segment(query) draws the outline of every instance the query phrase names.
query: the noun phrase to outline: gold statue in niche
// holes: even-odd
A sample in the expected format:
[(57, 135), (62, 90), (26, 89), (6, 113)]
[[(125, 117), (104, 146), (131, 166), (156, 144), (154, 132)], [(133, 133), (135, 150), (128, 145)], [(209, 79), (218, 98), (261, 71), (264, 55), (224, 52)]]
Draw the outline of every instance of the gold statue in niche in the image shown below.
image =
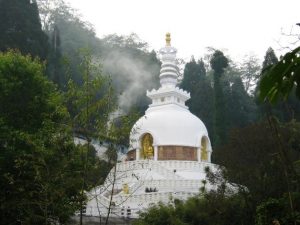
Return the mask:
[(208, 159), (207, 144), (206, 136), (205, 138), (204, 136), (201, 140), (201, 160), (203, 161), (207, 161)]
[(152, 146), (149, 146), (147, 152), (147, 158), (149, 159), (153, 158), (154, 154), (154, 151)]
[(149, 159), (153, 158), (154, 154), (153, 145), (152, 147), (153, 143), (153, 139), (152, 136), (148, 133), (144, 135), (142, 139), (142, 143), (141, 143), (142, 145), (141, 158), (145, 159)]

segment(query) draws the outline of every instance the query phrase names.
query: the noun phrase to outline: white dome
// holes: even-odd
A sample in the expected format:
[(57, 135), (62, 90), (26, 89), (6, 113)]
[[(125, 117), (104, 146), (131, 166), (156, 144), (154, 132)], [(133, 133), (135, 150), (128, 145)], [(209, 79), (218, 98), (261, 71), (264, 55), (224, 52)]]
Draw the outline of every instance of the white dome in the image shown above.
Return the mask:
[[(209, 142), (208, 133), (206, 128), (202, 121), (194, 115), (187, 109), (179, 106), (175, 104), (169, 104), (155, 107), (151, 107), (146, 111), (146, 115), (142, 117), (136, 122), (131, 131), (130, 140), (130, 149), (135, 149), (140, 147), (140, 141), (142, 137), (145, 133), (150, 133), (153, 138), (153, 146), (164, 146), (169, 145), (176, 146), (180, 146), (201, 147), (201, 139), (204, 135)], [(210, 143), (208, 143), (208, 149), (212, 149)]]

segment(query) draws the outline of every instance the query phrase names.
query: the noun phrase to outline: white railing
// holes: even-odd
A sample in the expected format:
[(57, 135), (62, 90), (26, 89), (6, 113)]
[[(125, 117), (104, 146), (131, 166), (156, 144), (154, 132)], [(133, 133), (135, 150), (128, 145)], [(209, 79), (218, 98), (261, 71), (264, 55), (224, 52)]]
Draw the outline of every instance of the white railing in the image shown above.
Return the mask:
[[(180, 176), (176, 175), (173, 171), (168, 169), (157, 162), (159, 161), (148, 160), (142, 160), (138, 161), (130, 161), (119, 163), (117, 165), (117, 173), (124, 173), (125, 178), (126, 177), (126, 173), (128, 173), (127, 176), (128, 177), (132, 176), (132, 171), (137, 170), (152, 170), (165, 177), (169, 179), (182, 179)], [(113, 177), (113, 168), (110, 172), (109, 176)]]
[(173, 169), (180, 170), (195, 170), (199, 171), (204, 172), (206, 167), (208, 167), (213, 170), (217, 169), (217, 165), (210, 163), (206, 162), (188, 161), (182, 161), (178, 160), (178, 161), (173, 160), (171, 161), (157, 161), (157, 163), (166, 168), (170, 170), (175, 170)]
[[(154, 204), (159, 202), (164, 203), (172, 203), (176, 199), (185, 200), (198, 194), (198, 192), (185, 192), (173, 192), (151, 193), (147, 193), (135, 195), (135, 194), (127, 196), (114, 196), (113, 201), (115, 205), (111, 208), (112, 212), (112, 216), (123, 216), (128, 217), (127, 213), (128, 205), (135, 205), (136, 207), (130, 209), (131, 213), (130, 217), (137, 217), (138, 211), (142, 210), (147, 207), (151, 204)], [(101, 202), (102, 204), (99, 203), (97, 207), (96, 201), (95, 203), (89, 205), (86, 209), (86, 215), (99, 216), (99, 211), (102, 216), (107, 215), (108, 205), (103, 205), (103, 200), (107, 200), (106, 198), (100, 195), (98, 198), (98, 202)]]
[(140, 160), (136, 161), (130, 161), (122, 162), (117, 164), (117, 170), (120, 171), (126, 171), (136, 169), (144, 169), (149, 167), (150, 166), (155, 167), (160, 166), (170, 171), (173, 171), (174, 169), (191, 170), (195, 169), (196, 170), (200, 170), (204, 171), (205, 167), (210, 167), (211, 169), (215, 169), (218, 167), (215, 164), (206, 162), (191, 161), (171, 160), (163, 161), (157, 160), (159, 161), (147, 160)]
[(129, 205), (133, 204), (143, 206), (147, 206), (152, 203), (159, 203), (157, 202), (167, 203), (171, 202), (175, 199), (185, 200), (189, 198), (198, 194), (200, 192), (187, 192), (181, 191), (179, 192), (155, 192), (151, 193), (135, 194), (128, 196), (121, 196), (121, 195), (114, 198), (114, 201), (119, 204)]
[(179, 176), (174, 173), (174, 171), (172, 171), (163, 166), (159, 163), (156, 161), (150, 161), (149, 166), (150, 164), (150, 168), (154, 170), (154, 171), (160, 173), (158, 174), (162, 174), (165, 178), (166, 176), (166, 179), (181, 179), (183, 178)]
[[(137, 193), (144, 192), (146, 188), (152, 188), (152, 189), (156, 188), (156, 190), (160, 192), (160, 191), (164, 190), (168, 191), (175, 190), (194, 190), (199, 191), (199, 190), (201, 186), (202, 188), (203, 184), (200, 180), (145, 180), (143, 181), (139, 181), (135, 183), (130, 188), (130, 192), (133, 193)], [(122, 194), (121, 192), (120, 195)]]

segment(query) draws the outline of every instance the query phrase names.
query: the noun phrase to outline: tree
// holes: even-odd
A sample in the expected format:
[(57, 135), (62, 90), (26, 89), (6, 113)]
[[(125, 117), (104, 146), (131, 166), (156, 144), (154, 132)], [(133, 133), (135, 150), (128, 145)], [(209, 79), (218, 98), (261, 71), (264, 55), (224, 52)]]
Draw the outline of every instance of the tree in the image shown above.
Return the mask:
[(48, 52), (48, 39), (46, 34), (42, 31), (41, 26), (38, 9), (37, 5), (35, 1), (31, 2), (30, 0), (0, 0), (0, 21), (6, 21), (0, 23), (1, 34), (0, 39), (0, 51), (6, 51), (9, 49), (18, 49), (21, 53), (25, 54), (29, 54), (34, 57), (38, 57), (45, 61)]
[(179, 217), (179, 215), (176, 209), (176, 208), (171, 205), (167, 205), (159, 204), (158, 206), (154, 206), (149, 209), (148, 210), (148, 211), (141, 214), (139, 219), (132, 224), (137, 225), (148, 225), (152, 224), (153, 225), (165, 224), (176, 225), (187, 225)]
[(271, 198), (278, 199), (286, 195), (291, 197), (285, 199), (290, 206), (289, 210), (293, 215), (297, 203), (292, 201), (292, 193), (299, 191), (299, 172), (297, 172), (296, 162), (300, 159), (300, 155), (298, 150), (300, 130), (299, 123), (293, 122), (286, 124), (279, 124), (276, 128), (272, 122), (256, 124), (240, 129), (236, 129), (231, 134), (228, 144), (218, 148), (215, 153), (215, 162), (224, 166), (223, 174), (225, 178), (234, 183), (240, 185), (239, 189), (246, 201), (254, 223), (255, 211), (257, 206)]
[(229, 133), (231, 129), (244, 127), (252, 123), (256, 120), (256, 112), (257, 108), (253, 100), (254, 99), (250, 97), (246, 91), (243, 83), (241, 77), (238, 76), (231, 79), (231, 86), (229, 96), (227, 96), (227, 106), (229, 122), (229, 127), (227, 131)]
[[(261, 67), (258, 62), (257, 56), (249, 54), (251, 55), (246, 55), (245, 58), (240, 66), (241, 76), (242, 79), (245, 87), (246, 92), (250, 94), (250, 95), (254, 95), (255, 88), (257, 84), (258, 80), (260, 76), (261, 71)], [(268, 62), (267, 61), (265, 58), (264, 64)]]
[(193, 92), (196, 90), (196, 86), (200, 81), (200, 79), (206, 76), (206, 72), (203, 61), (202, 60), (197, 63), (194, 58), (193, 56), (190, 61), (185, 65), (184, 72), (184, 76), (182, 81), (180, 85), (183, 89), (187, 90), (192, 93)]
[(277, 199), (271, 198), (263, 202), (258, 206), (257, 205), (256, 216), (256, 225), (280, 224), (297, 224), (299, 223), (300, 215), (300, 210), (299, 206), (300, 200), (299, 192), (295, 192), (292, 196), (293, 200), (298, 205), (295, 205), (295, 212), (291, 214), (288, 195), (283, 195), (283, 197)]
[(114, 89), (118, 91), (119, 108), (126, 113), (134, 108), (143, 115), (150, 102), (146, 95), (146, 89), (151, 90), (159, 87), (159, 79), (158, 79), (160, 67), (160, 63), (154, 51), (149, 52), (145, 49), (146, 43), (140, 41), (140, 40), (136, 35), (122, 36), (113, 35), (105, 38), (103, 40), (104, 47), (100, 56), (104, 58), (103, 64), (103, 68), (106, 73), (111, 75)]
[(262, 66), (262, 70), (266, 69), (268, 67), (277, 63), (278, 63), (278, 59), (274, 51), (271, 47), (269, 47), (264, 58), (263, 64)]
[(54, 26), (54, 28), (52, 34), (50, 46), (48, 59), (47, 66), (47, 75), (51, 81), (58, 85), (59, 89), (64, 90), (66, 89), (66, 85), (67, 81), (65, 74), (67, 73), (64, 70), (66, 65), (63, 65), (63, 58), (61, 49), (60, 32), (57, 26)]
[(299, 58), (300, 51), (300, 47), (296, 47), (293, 51), (289, 52), (283, 56), (281, 60), (277, 64), (277, 62), (267, 67), (263, 71), (263, 75), (262, 79), (260, 83), (260, 99), (264, 100), (267, 98), (272, 103), (278, 102), (280, 98), (286, 99), (293, 90), (294, 88), (297, 97), (300, 98), (300, 63), (300, 56)]
[[(298, 101), (296, 96), (297, 86), (292, 84), (294, 78), (292, 78), (287, 82), (289, 75), (284, 78), (283, 74), (286, 73), (295, 74), (290, 71), (281, 68), (283, 71), (271, 72), (276, 70), (271, 69), (277, 67), (276, 65), (280, 65), (283, 67), (288, 66), (287, 60), (283, 59), (278, 62), (274, 51), (269, 49), (266, 54), (265, 59), (263, 63), (266, 67), (262, 72), (258, 85), (256, 89), (257, 103), (262, 117), (272, 114), (279, 118), (281, 121), (285, 121), (287, 122), (293, 119), (299, 119), (300, 106), (300, 102)], [(296, 64), (288, 68), (294, 68), (298, 65)], [(287, 87), (287, 83), (289, 83), (289, 87)], [(295, 59), (296, 61), (297, 56), (295, 55)], [(294, 81), (295, 85), (298, 82)], [(285, 92), (285, 94), (282, 93)]]
[(185, 202), (175, 199), (173, 204), (165, 205), (161, 204), (152, 207), (145, 212), (142, 212), (139, 219), (132, 224), (138, 225), (157, 225), (161, 224), (180, 225), (185, 225), (189, 224), (194, 225), (202, 224), (209, 225), (241, 225), (239, 224), (249, 225), (253, 224), (247, 219), (249, 219), (243, 198), (238, 194), (234, 194), (230, 196), (226, 196), (220, 188), (219, 190), (201, 194), (189, 199)]
[(0, 186), (1, 190), (0, 197), (1, 204), (0, 211), (2, 224), (49, 224), (53, 222), (65, 223), (68, 219), (78, 208), (78, 202), (80, 187), (78, 181), (78, 169), (80, 168), (79, 151), (74, 144), (71, 130), (67, 126), (69, 119), (68, 113), (63, 103), (63, 98), (55, 89), (52, 83), (48, 81), (44, 75), (44, 66), (37, 60), (33, 60), (28, 56), (23, 56), (17, 52), (10, 51), (6, 53), (0, 53), (0, 104), (6, 107), (1, 107), (0, 112)]
[[(181, 88), (191, 93), (191, 99), (187, 100), (187, 105), (192, 113), (199, 117), (205, 123), (209, 133), (212, 134), (214, 133), (213, 126), (213, 115), (214, 107), (213, 90), (211, 85), (209, 81), (206, 76), (206, 71), (203, 60), (196, 62), (192, 57), (191, 61), (186, 64), (184, 70), (183, 79), (180, 85)], [(213, 142), (213, 134), (211, 140)]]
[[(83, 82), (81, 74), (79, 70), (78, 71), (78, 66), (81, 62), (80, 49), (91, 49), (93, 55), (99, 48), (99, 46), (102, 46), (101, 42), (96, 36), (93, 28), (91, 24), (83, 20), (75, 9), (74, 9), (68, 4), (63, 0), (37, 0), (40, 9), (40, 13), (42, 20), (43, 27), (44, 31), (48, 34), (49, 38), (53, 40), (53, 35), (59, 33), (56, 31), (60, 31), (58, 36), (60, 41), (60, 46), (58, 46), (61, 52), (62, 56), (68, 60), (68, 70), (70, 70), (69, 74), (74, 81), (78, 84)], [(54, 78), (53, 71), (55, 64), (53, 56), (54, 52), (50, 51), (50, 60), (49, 58), (50, 68), (49, 67), (50, 72), (49, 76)], [(63, 77), (59, 77), (61, 81), (60, 87), (63, 87), (67, 85), (68, 79)], [(54, 47), (52, 43), (52, 51)], [(59, 61), (58, 59), (55, 60)]]
[(227, 58), (224, 55), (222, 51), (216, 50), (213, 54), (213, 55), (210, 61), (211, 68), (213, 69), (215, 73), (214, 76), (219, 77), (221, 77), (224, 72), (225, 68), (227, 67), (229, 62)]
[(94, 188), (88, 182), (88, 176), (94, 165), (90, 163), (88, 156), (91, 148), (91, 139), (106, 136), (108, 131), (107, 124), (109, 120), (109, 115), (114, 109), (114, 101), (111, 87), (108, 83), (108, 80), (101, 73), (101, 69), (92, 60), (92, 56), (89, 50), (82, 49), (82, 61), (79, 68), (82, 74), (83, 84), (76, 84), (72, 79), (68, 83), (68, 89), (66, 95), (66, 99), (68, 107), (71, 113), (74, 133), (80, 134), (86, 141), (85, 149), (82, 145), (81, 157), (82, 167), (80, 171), (81, 181), (81, 196), (79, 204), (80, 204), (80, 224), (82, 224), (83, 214), (83, 210), (85, 202), (85, 191)]
[(83, 83), (82, 77), (77, 68), (81, 61), (80, 57), (78, 53), (78, 49), (86, 48), (91, 49), (91, 53), (96, 60), (101, 60), (103, 68), (103, 72), (111, 76), (113, 88), (118, 91), (117, 95), (120, 110), (126, 113), (134, 109), (143, 114), (147, 108), (150, 102), (146, 95), (146, 90), (148, 90), (159, 87), (159, 78), (160, 63), (157, 57), (155, 51), (149, 51), (147, 43), (143, 41), (134, 33), (127, 36), (120, 36), (115, 34), (106, 36), (102, 39), (97, 38), (92, 25), (82, 19), (78, 13), (63, 0), (37, 0), (41, 11), (41, 16), (45, 30), (50, 36), (53, 31), (55, 24), (60, 31), (61, 47), (62, 55), (69, 60), (69, 65), (70, 75), (77, 84)]
[[(225, 68), (228, 66), (228, 60), (224, 55), (222, 51), (216, 50), (213, 54), (212, 59), (211, 57), (210, 63), (211, 67), (214, 71), (213, 77), (214, 83), (215, 114), (214, 118), (215, 126), (215, 144), (218, 145), (224, 142), (226, 137), (226, 118), (224, 120), (225, 106), (224, 95), (221, 82), (221, 78), (224, 73)], [(226, 117), (226, 113), (225, 116)]]
[[(281, 104), (287, 104), (294, 97), (289, 95), (294, 92), (299, 99), (300, 91), (299, 87), (300, 75), (299, 58), (300, 46), (283, 56), (280, 61), (266, 67), (262, 73), (262, 78), (259, 87), (259, 94), (260, 100), (267, 102), (266, 104), (270, 103), (277, 106)], [(280, 220), (283, 221), (287, 224), (296, 224), (299, 219), (299, 209), (295, 206), (299, 204), (299, 198), (294, 199), (293, 191), (295, 190), (294, 184), (297, 188), (296, 191), (299, 191), (299, 186), (300, 182), (299, 175), (299, 171), (297, 165), (288, 157), (290, 153), (289, 149), (284, 146), (281, 140), (281, 135), (278, 124), (269, 116), (270, 125), (272, 126), (279, 145), (280, 155), (282, 159), (282, 163), (287, 185), (287, 197), (283, 197), (280, 199), (270, 199), (262, 203), (258, 209), (258, 217), (260, 224), (267, 223), (270, 218), (268, 207), (275, 202), (275, 209), (283, 211), (285, 203), (289, 205), (287, 213), (288, 216), (281, 216)], [(279, 100), (284, 100), (283, 102)]]

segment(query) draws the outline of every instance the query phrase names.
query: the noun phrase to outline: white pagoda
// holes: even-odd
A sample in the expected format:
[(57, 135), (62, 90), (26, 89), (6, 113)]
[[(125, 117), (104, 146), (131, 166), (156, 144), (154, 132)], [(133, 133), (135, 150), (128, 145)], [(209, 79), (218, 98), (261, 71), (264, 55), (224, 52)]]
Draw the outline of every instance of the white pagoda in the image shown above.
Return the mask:
[(199, 189), (205, 185), (206, 190), (214, 188), (205, 182), (206, 177), (205, 168), (208, 167), (214, 171), (216, 167), (211, 161), (212, 148), (206, 127), (202, 121), (190, 112), (185, 103), (190, 97), (189, 93), (177, 87), (178, 79), (178, 69), (176, 61), (176, 57), (177, 49), (171, 46), (171, 40), (169, 32), (166, 36), (166, 46), (160, 50), (162, 64), (160, 74), (160, 81), (161, 87), (157, 90), (147, 91), (147, 96), (153, 100), (144, 116), (139, 119), (133, 127), (130, 136), (130, 144), (126, 160), (118, 163), (110, 172), (103, 185), (92, 191), (89, 196), (90, 200), (87, 205), (86, 210), (86, 215), (98, 216), (100, 215), (105, 217), (110, 207), (112, 217), (125, 217), (134, 218), (138, 217), (138, 212), (145, 210), (150, 206), (159, 202), (166, 203), (171, 203), (176, 199), (185, 200), (190, 197), (199, 193)]

